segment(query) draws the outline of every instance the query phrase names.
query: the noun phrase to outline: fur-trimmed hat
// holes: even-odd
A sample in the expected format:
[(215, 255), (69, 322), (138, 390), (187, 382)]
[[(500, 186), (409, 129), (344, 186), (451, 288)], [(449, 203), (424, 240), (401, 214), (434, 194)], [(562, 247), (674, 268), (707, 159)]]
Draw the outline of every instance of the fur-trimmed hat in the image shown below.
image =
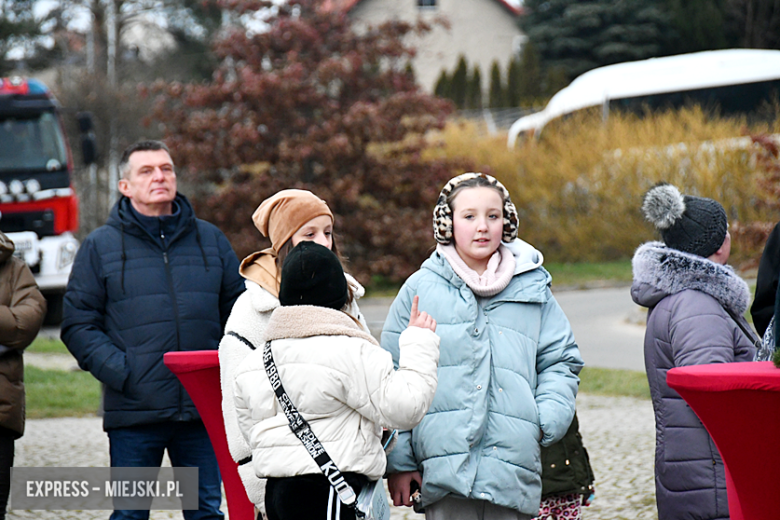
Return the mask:
[(319, 216), (328, 215), (333, 222), (333, 216), (325, 201), (308, 191), (295, 189), (288, 189), (280, 191), (263, 201), (253, 214), (252, 219), (257, 229), (265, 236), (270, 238), (274, 251), (278, 252), (283, 245), (307, 222)]
[(450, 180), (443, 188), (438, 198), (433, 214), (433, 224), (434, 236), (437, 242), (446, 245), (451, 242), (453, 235), (452, 209), (447, 201), (451, 193), (463, 182), (478, 178), (486, 179), (487, 183), (476, 187), (491, 187), (496, 189), (501, 193), (503, 201), (503, 227), (502, 242), (511, 242), (517, 237), (518, 227), (518, 215), (515, 207), (511, 200), (508, 190), (495, 178), (483, 173), (464, 173)]
[(667, 183), (661, 183), (650, 189), (644, 197), (642, 208), (645, 218), (658, 229), (666, 245), (677, 250), (707, 258), (715, 253), (723, 245), (728, 229), (726, 212), (720, 203), (712, 199), (685, 195), (684, 197), (675, 186)]
[(337, 256), (328, 248), (311, 241), (302, 241), (290, 251), (283, 264), (279, 296), (281, 306), (310, 305), (340, 310), (344, 307), (348, 298), (348, 291), (347, 282), (340, 262)]

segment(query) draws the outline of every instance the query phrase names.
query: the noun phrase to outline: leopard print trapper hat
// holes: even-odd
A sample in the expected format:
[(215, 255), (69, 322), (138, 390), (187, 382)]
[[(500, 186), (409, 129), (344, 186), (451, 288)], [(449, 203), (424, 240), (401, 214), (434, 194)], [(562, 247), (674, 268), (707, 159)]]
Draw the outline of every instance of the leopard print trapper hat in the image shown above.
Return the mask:
[(434, 236), (437, 242), (446, 245), (451, 243), (453, 234), (452, 209), (447, 202), (449, 196), (457, 186), (466, 181), (480, 177), (487, 181), (489, 187), (493, 187), (500, 191), (504, 200), (503, 213), (503, 228), (502, 241), (508, 243), (517, 238), (518, 226), (518, 216), (517, 211), (510, 198), (509, 192), (498, 180), (491, 176), (483, 173), (464, 173), (450, 180), (443, 188), (438, 198), (433, 214), (433, 224)]

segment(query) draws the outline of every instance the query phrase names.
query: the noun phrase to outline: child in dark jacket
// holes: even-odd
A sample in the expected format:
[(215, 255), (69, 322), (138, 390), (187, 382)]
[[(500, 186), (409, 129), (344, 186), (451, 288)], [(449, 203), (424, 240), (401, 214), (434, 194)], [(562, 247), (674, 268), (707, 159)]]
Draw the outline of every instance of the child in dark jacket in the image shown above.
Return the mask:
[(542, 468), (542, 499), (538, 520), (578, 520), (582, 518), (582, 506), (589, 506), (594, 494), (594, 476), (587, 451), (584, 446), (579, 431), (578, 419), (576, 413), (565, 436), (558, 442), (548, 447), (543, 447), (541, 452)]

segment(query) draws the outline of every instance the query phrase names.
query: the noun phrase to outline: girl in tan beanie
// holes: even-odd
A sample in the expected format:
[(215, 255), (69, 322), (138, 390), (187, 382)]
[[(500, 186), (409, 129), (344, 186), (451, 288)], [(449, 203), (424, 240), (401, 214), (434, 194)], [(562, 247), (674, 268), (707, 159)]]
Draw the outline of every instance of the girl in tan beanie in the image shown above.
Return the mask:
[[(251, 254), (242, 261), (239, 272), (246, 280), (247, 289), (235, 303), (225, 329), (226, 333), (219, 346), (223, 414), (229, 449), (234, 460), (239, 463), (239, 472), (250, 500), (261, 509), (264, 503), (265, 481), (256, 477), (251, 462), (251, 450), (239, 430), (234, 401), (234, 377), (237, 367), (252, 350), (228, 332), (235, 332), (257, 345), (262, 345), (265, 330), (273, 310), (280, 305), (278, 297), (281, 277), (281, 267), (289, 251), (301, 241), (312, 241), (328, 248), (338, 255), (338, 250), (333, 235), (334, 216), (325, 202), (309, 191), (293, 189), (280, 191), (262, 202), (252, 216), (253, 222), (262, 235), (271, 239), (271, 247)], [(364, 289), (353, 277), (345, 273), (348, 283), (348, 298), (344, 310), (368, 333), (368, 327), (355, 301), (365, 293)]]

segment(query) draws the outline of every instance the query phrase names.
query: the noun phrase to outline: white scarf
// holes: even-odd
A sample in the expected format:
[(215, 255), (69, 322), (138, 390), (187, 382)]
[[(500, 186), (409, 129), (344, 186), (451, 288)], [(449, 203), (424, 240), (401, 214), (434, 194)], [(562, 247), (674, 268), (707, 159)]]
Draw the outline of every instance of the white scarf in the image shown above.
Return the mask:
[(516, 262), (513, 254), (507, 247), (501, 244), (491, 257), (484, 273), (480, 275), (468, 266), (459, 255), (453, 244), (447, 245), (437, 244), (437, 250), (448, 262), (456, 273), (469, 287), (477, 295), (483, 297), (493, 296), (504, 290), (509, 283), (514, 273)]

